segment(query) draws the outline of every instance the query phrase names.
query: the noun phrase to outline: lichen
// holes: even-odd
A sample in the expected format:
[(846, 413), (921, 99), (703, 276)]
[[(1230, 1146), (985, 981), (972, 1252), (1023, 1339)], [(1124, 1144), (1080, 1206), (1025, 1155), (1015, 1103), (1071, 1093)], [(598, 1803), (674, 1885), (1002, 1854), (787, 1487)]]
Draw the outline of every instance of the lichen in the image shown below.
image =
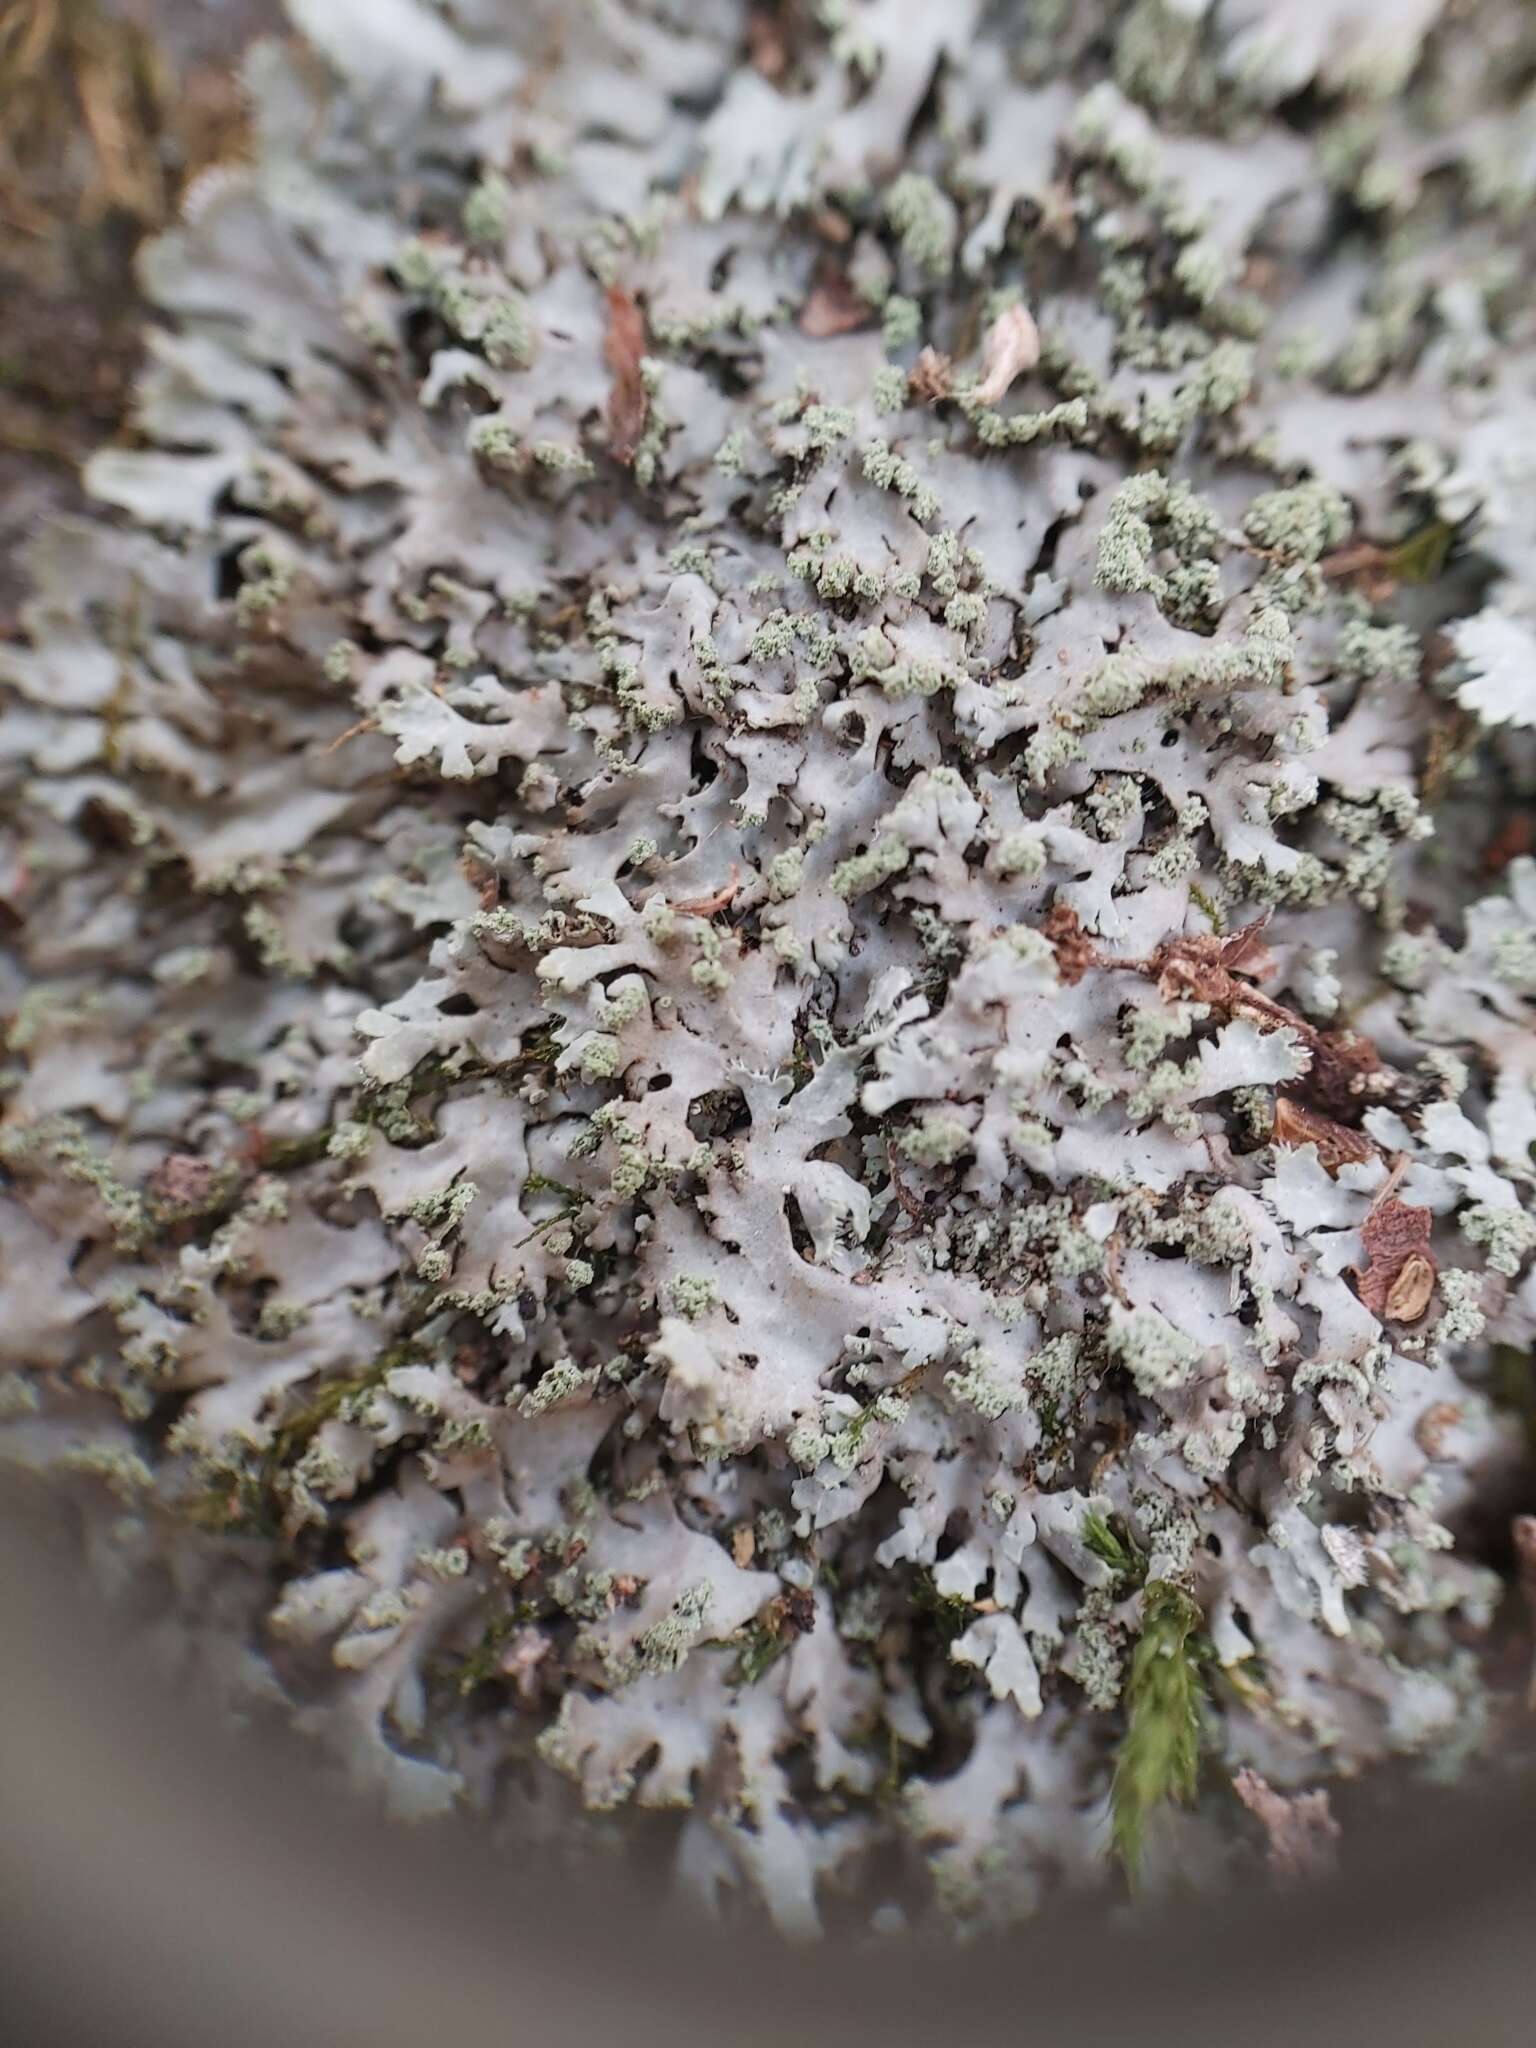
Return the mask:
[(554, 1766), (590, 1807), (671, 1807), (684, 1880), (755, 1895), (790, 1932), (896, 1852), (915, 1869), (911, 1921), (998, 1925), (1063, 1888), (1113, 1877), (1103, 1822), (1143, 1886), (1228, 1879), (1261, 1856), (1233, 1799), (1164, 1811), (1245, 1768), (1272, 1786), (1490, 1751), (1503, 1666), (1477, 1656), (1495, 1589), (1462, 1537), (1510, 1488), (1509, 1364), (1533, 1348), (1536, 722), (1528, 158), (1513, 0), (1411, 9), (1138, 3), (1103, 11), (892, 6), (607, 8), (580, 15), (394, 0), (387, 13), (306, 0), (302, 38), (253, 61), (253, 161), (225, 171), (144, 258), (152, 328), (130, 432), (87, 466), (98, 505), (34, 546), (35, 593), (0, 646), (0, 913), (7, 935), (0, 1210), (0, 1449), (61, 1480), (138, 1571), (393, 1805), (546, 1805)]

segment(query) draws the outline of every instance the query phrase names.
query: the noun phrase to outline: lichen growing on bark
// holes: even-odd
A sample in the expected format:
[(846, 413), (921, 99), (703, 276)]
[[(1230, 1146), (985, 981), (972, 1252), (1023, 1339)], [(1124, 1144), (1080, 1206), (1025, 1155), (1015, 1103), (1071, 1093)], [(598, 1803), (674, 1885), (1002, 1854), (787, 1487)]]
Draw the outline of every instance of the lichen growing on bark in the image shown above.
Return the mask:
[(271, 1692), (398, 1810), (494, 1807), (551, 1841), (585, 1808), (680, 1807), (679, 1882), (809, 1931), (831, 1884), (919, 1877), (924, 1912), (982, 1926), (1118, 1872), (1218, 1883), (1300, 1791), (1397, 1756), (1444, 1773), (1492, 1739), (1479, 1640), (1502, 1587), (1457, 1541), (1468, 1506), (1510, 1484), (1525, 1453), (1496, 1368), (1536, 1332), (1536, 869), (1518, 825), (1536, 770), (1529, 322), (1529, 28), (1511, 4), (1120, 6), (602, 4), (573, 27), (557, 7), (289, 0), (306, 42), (252, 53), (253, 161), (204, 179), (143, 263), (157, 326), (130, 433), (89, 465), (102, 516), (40, 537), (22, 636), (0, 647), (5, 1074), (0, 1447), (80, 1492), (95, 1553), (123, 1588), (168, 1576), (209, 1679)]

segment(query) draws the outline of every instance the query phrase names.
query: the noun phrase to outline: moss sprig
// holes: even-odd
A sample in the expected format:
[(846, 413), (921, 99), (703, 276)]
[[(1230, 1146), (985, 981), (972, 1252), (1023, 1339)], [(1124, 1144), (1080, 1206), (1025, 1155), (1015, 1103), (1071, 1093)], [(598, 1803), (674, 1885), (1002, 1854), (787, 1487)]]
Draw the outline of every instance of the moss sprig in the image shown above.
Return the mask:
[(1208, 1693), (1201, 1667), (1204, 1660), (1203, 1616), (1197, 1603), (1184, 1591), (1166, 1580), (1153, 1580), (1144, 1591), (1142, 1631), (1133, 1655), (1125, 1693), (1126, 1731), (1117, 1754), (1111, 1798), (1113, 1848), (1133, 1889), (1139, 1882), (1147, 1824), (1167, 1802), (1190, 1803), (1197, 1787), (1202, 1721)]

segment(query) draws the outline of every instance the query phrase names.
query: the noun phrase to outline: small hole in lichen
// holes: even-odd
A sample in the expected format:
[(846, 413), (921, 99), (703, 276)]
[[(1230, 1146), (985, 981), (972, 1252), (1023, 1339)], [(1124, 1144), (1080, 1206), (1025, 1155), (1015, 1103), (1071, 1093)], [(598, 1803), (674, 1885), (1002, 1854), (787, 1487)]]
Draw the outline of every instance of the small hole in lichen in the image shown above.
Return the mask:
[(741, 1092), (737, 1087), (709, 1090), (692, 1100), (687, 1115), (687, 1126), (694, 1139), (702, 1141), (732, 1137), (751, 1127), (751, 1113)]

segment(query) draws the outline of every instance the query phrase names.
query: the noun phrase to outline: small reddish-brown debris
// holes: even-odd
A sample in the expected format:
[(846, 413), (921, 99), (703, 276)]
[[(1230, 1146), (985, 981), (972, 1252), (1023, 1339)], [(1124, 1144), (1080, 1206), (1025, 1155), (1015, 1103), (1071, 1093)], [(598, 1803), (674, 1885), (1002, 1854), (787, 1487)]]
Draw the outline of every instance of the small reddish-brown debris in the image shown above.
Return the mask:
[(784, 24), (777, 10), (770, 7), (756, 7), (749, 13), (745, 27), (748, 60), (760, 75), (771, 82), (779, 81), (788, 69), (790, 56)]
[(1419, 1447), (1431, 1458), (1439, 1459), (1446, 1456), (1449, 1436), (1464, 1419), (1464, 1409), (1456, 1402), (1440, 1401), (1432, 1404), (1424, 1410), (1414, 1427), (1414, 1437)]
[(1434, 1218), (1430, 1209), (1404, 1203), (1389, 1191), (1390, 1181), (1362, 1224), (1361, 1235), (1368, 1263), (1365, 1269), (1353, 1269), (1357, 1292), (1364, 1305), (1379, 1317), (1406, 1322), (1418, 1321), (1430, 1304), (1437, 1268), (1429, 1247)]
[(824, 240), (839, 245), (844, 245), (850, 241), (853, 232), (852, 225), (847, 215), (835, 207), (826, 205), (815, 209), (809, 217), (809, 224), (813, 231)]
[(1410, 1323), (1419, 1320), (1426, 1312), (1433, 1294), (1437, 1270), (1432, 1258), (1424, 1254), (1414, 1254), (1407, 1259), (1386, 1294), (1385, 1311), (1388, 1319)]
[(1396, 1077), (1383, 1063), (1373, 1042), (1365, 1035), (1349, 1031), (1317, 1031), (1309, 1038), (1314, 1060), (1308, 1078), (1308, 1088), (1328, 1109), (1340, 1113), (1358, 1113), (1372, 1102), (1380, 1100), (1391, 1090)]
[(494, 909), (499, 901), (500, 881), (495, 871), (467, 858), (463, 863), (463, 869), (466, 879), (477, 894), (480, 909), (484, 912)]
[(895, 1143), (887, 1140), (887, 1158), (893, 1192), (899, 1205), (907, 1216), (915, 1222), (921, 1223), (927, 1220), (921, 1200), (904, 1184), (900, 1174)]
[(715, 915), (730, 905), (739, 890), (739, 867), (733, 862), (728, 880), (710, 895), (679, 901), (669, 906), (675, 914), (708, 917)]
[(1288, 1881), (1327, 1875), (1334, 1866), (1334, 1848), (1341, 1831), (1331, 1812), (1328, 1794), (1323, 1789), (1289, 1796), (1276, 1792), (1260, 1774), (1246, 1766), (1235, 1774), (1231, 1782), (1238, 1797), (1260, 1822), (1268, 1839), (1268, 1865), (1274, 1876)]
[(811, 338), (828, 338), (854, 331), (869, 324), (873, 316), (873, 308), (853, 287), (842, 271), (827, 267), (822, 273), (805, 300), (798, 318), (799, 331)]
[(1258, 920), (1229, 934), (1179, 934), (1161, 944), (1147, 962), (1125, 962), (1153, 975), (1165, 1000), (1197, 1000), (1226, 1015), (1247, 1014), (1271, 1028), (1310, 1029), (1282, 1005), (1234, 977), (1241, 974), (1257, 979), (1273, 971), (1273, 959), (1259, 937), (1265, 920)]
[(1041, 930), (1054, 949), (1060, 981), (1069, 986), (1079, 983), (1090, 967), (1098, 964), (1100, 957), (1096, 943), (1083, 931), (1079, 914), (1068, 904), (1058, 901), (1051, 905), (1042, 921)]
[(1277, 963), (1263, 936), (1269, 922), (1269, 916), (1267, 912), (1235, 930), (1215, 939), (1216, 957), (1223, 967), (1256, 980), (1268, 979), (1275, 971)]
[(648, 410), (648, 396), (641, 373), (641, 363), (646, 351), (646, 330), (644, 316), (635, 295), (622, 286), (610, 286), (607, 291), (608, 322), (603, 358), (614, 379), (606, 408), (610, 449), (616, 460), (627, 465), (632, 463), (645, 429)]
[(1399, 1080), (1368, 1037), (1352, 1031), (1322, 1031), (1299, 1014), (1238, 976), (1268, 973), (1272, 964), (1268, 949), (1257, 939), (1261, 920), (1225, 937), (1179, 935), (1161, 944), (1149, 960), (1115, 963), (1154, 976), (1163, 999), (1200, 1002), (1226, 1018), (1244, 1017), (1265, 1031), (1283, 1029), (1293, 1033), (1312, 1056), (1305, 1088), (1325, 1110), (1337, 1116), (1358, 1115), (1365, 1107), (1390, 1095)]
[(980, 380), (975, 388), (975, 397), (983, 404), (995, 407), (1017, 377), (1033, 369), (1039, 362), (1041, 346), (1036, 323), (1026, 307), (1017, 303), (1004, 309), (991, 324), (984, 339)]
[(176, 1207), (194, 1207), (205, 1200), (215, 1177), (216, 1168), (210, 1163), (193, 1155), (173, 1153), (161, 1161), (148, 1178), (148, 1190), (159, 1200)]
[(1482, 857), (1484, 872), (1499, 873), (1514, 859), (1531, 853), (1536, 847), (1536, 816), (1525, 810), (1509, 820), (1486, 844)]
[(1276, 1145), (1298, 1148), (1311, 1144), (1316, 1147), (1319, 1161), (1328, 1173), (1336, 1178), (1342, 1166), (1351, 1163), (1366, 1163), (1379, 1156), (1378, 1147), (1362, 1133), (1307, 1107), (1290, 1097), (1280, 1095), (1275, 1102), (1272, 1141)]
[(910, 396), (924, 403), (934, 404), (952, 395), (953, 366), (949, 357), (931, 346), (924, 346), (907, 377)]
[(814, 1631), (816, 1624), (816, 1612), (814, 1596), (809, 1588), (791, 1587), (781, 1596), (784, 1627), (794, 1634), (808, 1634)]
[(1161, 943), (1148, 963), (1125, 963), (1144, 966), (1158, 976), (1169, 975), (1180, 981), (1194, 981), (1204, 973), (1216, 989), (1225, 985), (1210, 974), (1242, 974), (1256, 980), (1267, 978), (1274, 971), (1275, 961), (1262, 936), (1268, 922), (1268, 913), (1229, 933), (1179, 934)]

